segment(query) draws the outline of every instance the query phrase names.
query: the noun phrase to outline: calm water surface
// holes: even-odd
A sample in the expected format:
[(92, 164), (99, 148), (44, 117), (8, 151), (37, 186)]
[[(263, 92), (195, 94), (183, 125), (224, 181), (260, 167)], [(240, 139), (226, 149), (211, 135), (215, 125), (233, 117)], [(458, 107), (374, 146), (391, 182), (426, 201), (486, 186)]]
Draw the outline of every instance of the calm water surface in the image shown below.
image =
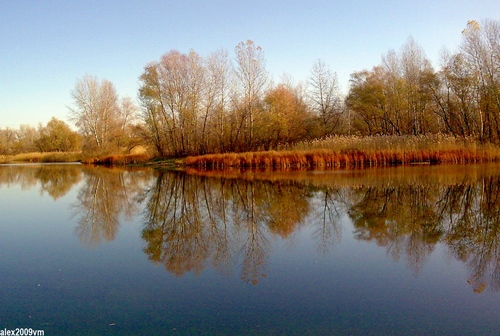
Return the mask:
[(373, 335), (447, 334), (452, 335), (500, 335), (500, 166), (443, 166), (405, 167), (348, 171), (278, 173), (232, 173), (162, 172), (146, 169), (96, 168), (77, 165), (12, 165), (0, 167), (0, 329), (28, 328), (44, 330), (46, 335), (164, 334), (179, 335), (330, 335), (334, 334)]

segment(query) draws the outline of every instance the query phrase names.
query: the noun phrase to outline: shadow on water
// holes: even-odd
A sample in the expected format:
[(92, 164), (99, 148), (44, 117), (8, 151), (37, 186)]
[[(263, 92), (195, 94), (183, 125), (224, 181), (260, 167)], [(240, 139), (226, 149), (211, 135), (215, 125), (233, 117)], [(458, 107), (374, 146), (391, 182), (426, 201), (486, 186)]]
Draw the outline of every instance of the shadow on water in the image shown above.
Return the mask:
[(375, 242), (394, 260), (403, 259), (417, 275), (437, 246), (445, 246), (451, 256), (465, 264), (469, 273), (468, 281), (475, 292), (500, 290), (500, 175), (496, 165), (459, 166), (405, 167), (345, 171), (269, 173), (263, 172), (167, 172), (144, 169), (99, 168), (65, 165), (32, 165), (0, 169), (0, 185), (20, 184), (22, 188), (31, 188), (39, 184), (41, 193), (46, 193), (55, 199), (62, 197), (75, 185), (79, 185), (73, 212), (77, 222), (75, 232), (85, 246), (92, 247), (115, 239), (122, 220), (140, 215), (142, 226), (143, 251), (152, 262), (162, 265), (167, 271), (179, 276), (189, 273), (200, 274), (210, 266), (224, 274), (231, 274), (236, 267), (243, 281), (256, 284), (267, 276), (269, 256), (276, 241), (290, 239), (304, 228), (310, 228), (318, 254), (328, 254), (341, 240), (342, 227), (348, 219), (353, 224), (355, 240)]

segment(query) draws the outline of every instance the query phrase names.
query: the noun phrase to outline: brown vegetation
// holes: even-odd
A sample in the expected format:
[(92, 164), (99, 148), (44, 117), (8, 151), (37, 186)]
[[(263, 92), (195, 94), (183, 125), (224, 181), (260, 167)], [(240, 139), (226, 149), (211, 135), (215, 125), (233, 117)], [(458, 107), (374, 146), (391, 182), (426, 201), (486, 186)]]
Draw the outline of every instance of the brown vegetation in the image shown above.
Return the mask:
[(32, 152), (30, 153), (23, 153), (15, 155), (0, 155), (0, 164), (12, 163), (21, 162), (40, 163), (59, 162), (78, 162), (82, 160), (81, 152), (47, 152), (43, 153), (39, 152)]
[(313, 169), (348, 168), (412, 164), (473, 163), (500, 161), (500, 148), (489, 144), (481, 145), (472, 140), (466, 140), (440, 135), (434, 136), (396, 137), (332, 137), (303, 144), (296, 145), (294, 149), (279, 151), (215, 154), (199, 156), (187, 157), (185, 161), (186, 166), (214, 169), (225, 169), (231, 167), (266, 168), (277, 169)]

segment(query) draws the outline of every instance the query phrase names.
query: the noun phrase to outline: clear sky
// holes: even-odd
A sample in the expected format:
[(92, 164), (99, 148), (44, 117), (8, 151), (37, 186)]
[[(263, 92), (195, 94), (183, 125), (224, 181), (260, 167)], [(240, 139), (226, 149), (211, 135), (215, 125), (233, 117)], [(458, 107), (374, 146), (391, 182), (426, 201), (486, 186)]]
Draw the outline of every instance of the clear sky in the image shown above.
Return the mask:
[(351, 72), (372, 68), (381, 62), (381, 55), (392, 49), (399, 50), (411, 35), (437, 68), (442, 47), (455, 51), (461, 41), (461, 33), (468, 20), (500, 20), (500, 0), (346, 0), (342, 1), (332, 0), (264, 0), (240, 1), (204, 0), (181, 0), (175, 1), (129, 0), (0, 0), (0, 128), (17, 128), (22, 124), (35, 125), (48, 122), (52, 116), (67, 121), (68, 107), (72, 104), (70, 93), (78, 79), (87, 74), (113, 82), (120, 96), (137, 97), (138, 79), (147, 63), (158, 60), (165, 53), (173, 49), (186, 52), (192, 49), (204, 57), (223, 47), (234, 57), (234, 47), (240, 42), (250, 39), (263, 48), (268, 70), (277, 83), (283, 73), (288, 73), (297, 81), (306, 81), (315, 60), (320, 59), (337, 72), (341, 88), (346, 93)]

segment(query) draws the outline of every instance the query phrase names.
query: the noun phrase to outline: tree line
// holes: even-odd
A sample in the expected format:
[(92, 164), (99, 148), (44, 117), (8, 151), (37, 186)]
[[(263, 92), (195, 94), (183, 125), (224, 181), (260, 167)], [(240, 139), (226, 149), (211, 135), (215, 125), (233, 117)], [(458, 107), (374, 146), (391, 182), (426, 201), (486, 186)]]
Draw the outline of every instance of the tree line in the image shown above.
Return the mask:
[(459, 137), (473, 137), (483, 142), (500, 143), (500, 22), (485, 21), (481, 26), (475, 21), (469, 21), (462, 33), (463, 40), (457, 53), (443, 52), (440, 71), (435, 71), (421, 48), (411, 39), (404, 45), (399, 53), (392, 51), (383, 56), (382, 63), (371, 70), (356, 72), (351, 75), (351, 86), (345, 101), (347, 109), (354, 114), (353, 126), (356, 131), (364, 135), (382, 134), (415, 135), (441, 132)]
[[(162, 157), (278, 149), (288, 145), (332, 135), (421, 135), (441, 133), (457, 137), (473, 138), (483, 142), (500, 143), (500, 25), (498, 21), (485, 20), (481, 24), (470, 20), (462, 33), (462, 42), (456, 52), (443, 51), (439, 70), (435, 70), (423, 50), (414, 39), (409, 38), (399, 51), (391, 50), (382, 56), (381, 63), (368, 70), (351, 73), (349, 89), (345, 96), (340, 90), (336, 73), (322, 60), (315, 61), (307, 80), (297, 83), (285, 74), (277, 84), (272, 80), (266, 68), (264, 51), (251, 40), (237, 44), (232, 57), (226, 50), (218, 50), (205, 57), (192, 50), (186, 54), (173, 50), (146, 65), (139, 79), (138, 105), (129, 97), (120, 98), (112, 82), (87, 75), (78, 81), (71, 93), (73, 104), (69, 109), (69, 117), (78, 129), (78, 147), (88, 152), (105, 153), (129, 150), (139, 144), (146, 146), (152, 154)], [(42, 136), (41, 127), (37, 130), (22, 125), (20, 130), (0, 129), (0, 154), (31, 150), (64, 150), (60, 145), (54, 146), (42, 144), (32, 139)]]
[(17, 129), (5, 128), (0, 130), (0, 155), (13, 155), (21, 153), (36, 152), (65, 152), (76, 151), (80, 149), (81, 138), (79, 134), (71, 129), (69, 125), (63, 121), (53, 117), (45, 126), (40, 123), (37, 127), (23, 124)]
[(141, 103), (145, 137), (161, 156), (179, 156), (212, 153), (275, 149), (280, 145), (323, 136), (334, 132), (340, 124), (343, 106), (336, 74), (320, 59), (314, 65), (308, 85), (300, 84), (294, 85), (289, 78), (275, 85), (271, 80), (265, 66), (263, 50), (250, 40), (236, 45), (234, 62), (225, 51), (220, 50), (204, 58), (194, 51), (184, 54), (174, 50), (162, 56), (160, 60), (148, 64), (140, 78), (139, 99)]

